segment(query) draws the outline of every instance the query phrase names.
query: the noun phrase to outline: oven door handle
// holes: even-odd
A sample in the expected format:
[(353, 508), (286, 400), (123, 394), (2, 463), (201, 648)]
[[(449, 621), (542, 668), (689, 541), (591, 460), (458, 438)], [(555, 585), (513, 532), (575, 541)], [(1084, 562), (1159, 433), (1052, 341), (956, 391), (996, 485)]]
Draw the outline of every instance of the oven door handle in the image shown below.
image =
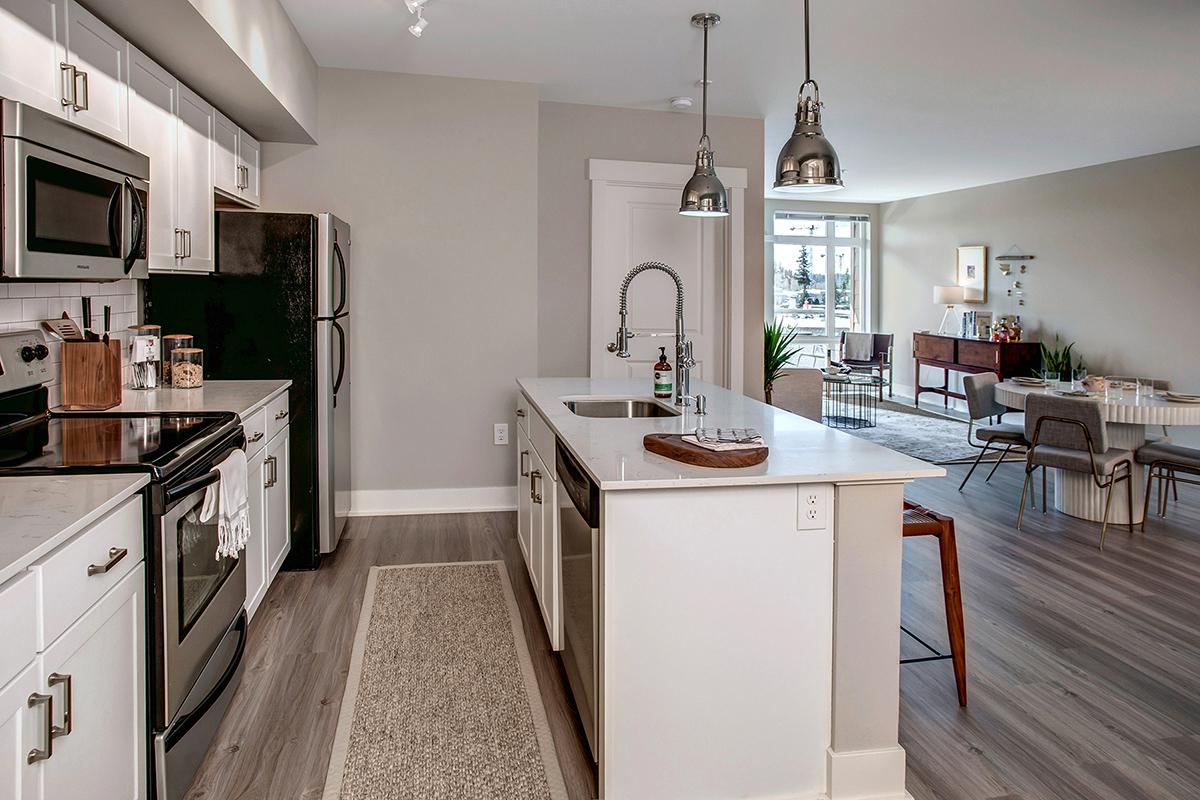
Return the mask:
[(201, 489), (218, 482), (221, 476), (219, 470), (212, 470), (204, 475), (167, 489), (165, 493), (165, 505), (169, 506), (179, 499), (187, 496)]

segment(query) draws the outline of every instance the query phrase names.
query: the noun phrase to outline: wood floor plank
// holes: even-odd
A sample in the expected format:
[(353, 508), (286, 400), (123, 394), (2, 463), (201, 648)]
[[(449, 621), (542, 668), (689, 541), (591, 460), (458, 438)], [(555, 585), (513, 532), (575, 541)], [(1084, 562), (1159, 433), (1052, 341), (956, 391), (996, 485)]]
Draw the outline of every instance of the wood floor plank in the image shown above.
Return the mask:
[[(967, 632), (969, 708), (958, 708), (949, 661), (904, 665), (901, 669), (901, 742), (908, 751), (909, 790), (920, 800), (1194, 800), (1200, 793), (1200, 491), (1191, 491), (1170, 507), (1166, 521), (1152, 516), (1145, 534), (1112, 529), (1101, 554), (1098, 526), (1055, 513), (1027, 513), (1024, 532), (1014, 531), (1022, 470), (1005, 464), (987, 484), (978, 472), (963, 494), (956, 489), (968, 466), (954, 465), (945, 479), (918, 482), (909, 488), (909, 498), (955, 517)], [(550, 649), (515, 536), (515, 516), (510, 513), (352, 519), (338, 551), (316, 572), (280, 574), (250, 628), (244, 680), (188, 798), (192, 800), (315, 800), (321, 794), (368, 568), (373, 565), (497, 559), (506, 564), (571, 800), (596, 797), (596, 775), (556, 657)], [(914, 633), (945, 652), (946, 635), (936, 548), (914, 538), (904, 542), (903, 622)], [(924, 656), (921, 647), (904, 636), (903, 656)]]

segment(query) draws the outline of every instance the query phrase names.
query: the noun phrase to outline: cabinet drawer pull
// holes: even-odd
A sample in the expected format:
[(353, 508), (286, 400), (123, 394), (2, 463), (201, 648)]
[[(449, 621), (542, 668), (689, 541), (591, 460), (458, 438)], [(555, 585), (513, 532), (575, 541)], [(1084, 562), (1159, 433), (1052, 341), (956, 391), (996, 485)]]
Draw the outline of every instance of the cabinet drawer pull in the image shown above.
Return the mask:
[(282, 420), (288, 416), (288, 410), (284, 409), (276, 413), (274, 417), (275, 420)]
[(124, 558), (128, 553), (128, 549), (112, 547), (108, 552), (108, 560), (102, 565), (98, 565), (92, 564), (87, 567), (87, 575), (92, 576), (106, 573)]
[(51, 739), (69, 735), (72, 731), (72, 678), (71, 674), (51, 673), (48, 677), (47, 683), (52, 690), (54, 686), (63, 685), (64, 689), (63, 702), (63, 726), (51, 726), (50, 731)]
[(520, 408), (516, 410), (516, 417), (521, 418), (525, 418), (526, 414), (525, 410)]
[(260, 441), (264, 436), (264, 432), (258, 431), (251, 437), (248, 440), (249, 443), (254, 443)]
[(44, 705), (45, 720), (43, 738), (43, 747), (31, 749), (27, 755), (27, 763), (32, 764), (49, 759), (53, 754), (52, 726), (53, 718), (53, 697), (49, 694), (32, 693), (29, 697), (27, 703), (29, 708), (34, 708), (40, 705)]
[(529, 455), (529, 450), (524, 450), (520, 452), (519, 469), (521, 477), (529, 477), (530, 473), (529, 468), (525, 465)]
[(538, 470), (534, 470), (530, 473), (531, 479), (531, 499), (534, 504), (541, 504), (543, 500), (540, 489), (540, 485), (542, 477), (542, 473)]

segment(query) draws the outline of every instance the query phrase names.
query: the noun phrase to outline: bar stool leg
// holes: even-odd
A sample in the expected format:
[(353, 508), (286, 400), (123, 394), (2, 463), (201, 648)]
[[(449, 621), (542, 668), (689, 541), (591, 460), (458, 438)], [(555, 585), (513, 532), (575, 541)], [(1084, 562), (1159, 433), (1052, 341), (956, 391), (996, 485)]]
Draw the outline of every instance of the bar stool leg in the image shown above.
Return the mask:
[(942, 534), (938, 537), (948, 633), (954, 672), (960, 706), (967, 706), (965, 638), (964, 619), (961, 595), (954, 524), (953, 519), (947, 519), (942, 526)]

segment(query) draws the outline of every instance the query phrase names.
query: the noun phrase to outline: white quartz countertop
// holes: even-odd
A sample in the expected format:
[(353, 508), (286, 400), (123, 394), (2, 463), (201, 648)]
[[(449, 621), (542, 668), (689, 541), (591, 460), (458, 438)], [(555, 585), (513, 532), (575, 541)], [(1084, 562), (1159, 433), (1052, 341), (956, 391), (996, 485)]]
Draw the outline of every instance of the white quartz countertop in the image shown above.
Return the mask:
[(162, 388), (147, 390), (136, 390), (125, 387), (122, 392), (122, 403), (104, 413), (131, 412), (186, 412), (231, 411), (243, 416), (249, 411), (271, 399), (291, 386), (291, 380), (212, 380), (197, 388), (191, 389)]
[[(706, 394), (708, 414), (698, 418), (690, 407), (679, 417), (620, 419), (592, 418), (574, 415), (564, 404), (564, 398), (596, 397), (652, 399), (646, 380), (565, 378), (520, 378), (518, 384), (524, 394), (603, 490), (803, 483), (893, 482), (946, 475), (944, 468), (924, 462), (713, 385), (693, 381), (692, 392)], [(757, 466), (737, 469), (717, 469), (687, 465), (646, 451), (641, 444), (646, 433), (689, 433), (700, 427), (752, 427), (761, 432), (771, 452), (766, 462)]]
[(149, 482), (149, 476), (143, 473), (105, 475), (37, 476), (0, 477), (0, 585), (5, 582), (125, 501)]

